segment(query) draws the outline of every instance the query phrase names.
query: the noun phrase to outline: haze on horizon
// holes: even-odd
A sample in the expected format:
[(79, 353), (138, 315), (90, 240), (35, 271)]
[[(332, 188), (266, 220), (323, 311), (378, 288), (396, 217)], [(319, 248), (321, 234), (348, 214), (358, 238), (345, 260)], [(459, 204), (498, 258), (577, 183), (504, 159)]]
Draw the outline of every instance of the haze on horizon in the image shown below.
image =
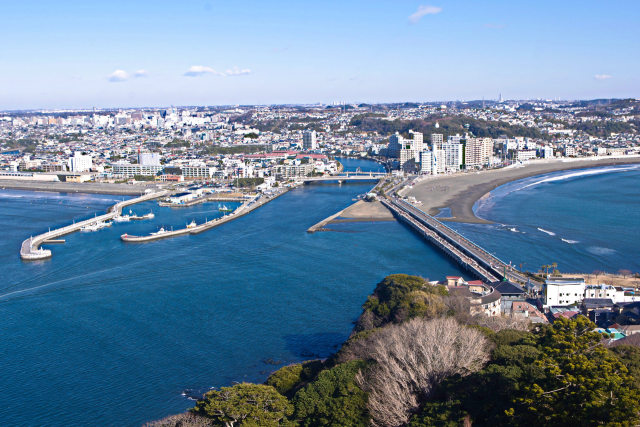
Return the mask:
[(333, 1), (306, 3), (287, 0), (226, 2), (207, 0), (172, 1), (100, 2), (26, 0), (4, 4), (0, 22), (0, 36), (3, 41), (0, 72), (0, 109), (72, 108), (241, 104), (304, 104), (320, 102), (377, 102), (494, 99), (500, 94), (509, 99), (555, 98), (574, 99), (640, 97), (639, 53), (640, 29), (640, 3), (632, 0), (563, 2), (545, 0), (521, 2), (498, 0), (485, 4), (475, 1)]

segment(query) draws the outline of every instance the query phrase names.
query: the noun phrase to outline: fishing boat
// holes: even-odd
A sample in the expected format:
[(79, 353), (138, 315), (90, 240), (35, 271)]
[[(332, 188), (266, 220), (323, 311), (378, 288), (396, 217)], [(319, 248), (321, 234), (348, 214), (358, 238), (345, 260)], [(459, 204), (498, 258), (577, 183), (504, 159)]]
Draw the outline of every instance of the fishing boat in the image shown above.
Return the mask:
[(115, 217), (114, 217), (113, 221), (116, 222), (120, 223), (121, 222), (129, 222), (131, 217), (129, 216), (131, 215), (119, 215)]
[(186, 226), (187, 229), (191, 229), (197, 227), (197, 225), (195, 221), (193, 220), (188, 224)]
[(230, 208), (223, 204), (224, 205), (220, 206), (218, 210), (221, 212), (231, 212), (234, 210)]
[(150, 235), (154, 235), (152, 236), (164, 234), (169, 232), (162, 227), (157, 231), (155, 232), (151, 232)]

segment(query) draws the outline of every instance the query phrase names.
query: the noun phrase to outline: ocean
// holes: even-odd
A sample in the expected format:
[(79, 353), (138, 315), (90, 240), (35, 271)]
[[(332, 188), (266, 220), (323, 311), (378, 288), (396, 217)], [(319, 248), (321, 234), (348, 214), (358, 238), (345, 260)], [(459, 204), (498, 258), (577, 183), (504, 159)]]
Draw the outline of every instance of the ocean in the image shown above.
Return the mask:
[(597, 270), (615, 273), (622, 269), (640, 272), (640, 266), (640, 177), (640, 165), (626, 165), (564, 171), (511, 182), (492, 191), (489, 197), (476, 203), (474, 210), (477, 216), (494, 222), (494, 224), (473, 224), (447, 223), (454, 229), (479, 244), (505, 261), (529, 271), (538, 271), (541, 266), (557, 262), (559, 271), (569, 273), (573, 272), (590, 273)]
[[(131, 207), (138, 214), (154, 211), (155, 220), (117, 224), (97, 232), (66, 235), (66, 244), (52, 245), (53, 258), (39, 262), (22, 262), (19, 257), (20, 244), (25, 238), (102, 212), (122, 198), (116, 196), (0, 190), (0, 355), (1, 425), (135, 425), (183, 411), (195, 404), (189, 397), (199, 396), (211, 387), (225, 386), (242, 381), (264, 381), (269, 373), (286, 364), (330, 355), (348, 336), (366, 298), (382, 278), (391, 273), (410, 273), (438, 280), (449, 274), (462, 274), (458, 267), (397, 222), (350, 223), (331, 226), (339, 232), (306, 233), (308, 227), (351, 204), (354, 198), (370, 190), (372, 183), (323, 184), (299, 187), (247, 215), (199, 235), (179, 237), (142, 244), (125, 244), (118, 239), (122, 233), (145, 234), (160, 228), (183, 227), (193, 219), (199, 223), (220, 214), (217, 203), (207, 203), (188, 208), (159, 208), (153, 200)], [(378, 164), (344, 158), (345, 169), (379, 170)]]

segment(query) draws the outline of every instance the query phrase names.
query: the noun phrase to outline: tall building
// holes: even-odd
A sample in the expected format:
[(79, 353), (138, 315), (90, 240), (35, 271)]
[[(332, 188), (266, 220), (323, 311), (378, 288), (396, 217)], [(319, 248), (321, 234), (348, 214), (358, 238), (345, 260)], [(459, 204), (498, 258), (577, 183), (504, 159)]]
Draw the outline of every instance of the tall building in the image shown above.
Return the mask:
[(306, 150), (313, 150), (317, 149), (317, 145), (316, 134), (315, 130), (310, 130), (312, 131), (305, 131), (303, 134), (303, 149)]
[(82, 172), (89, 171), (92, 167), (92, 158), (90, 155), (86, 155), (81, 152), (77, 151), (73, 154), (75, 155), (69, 159), (69, 170), (72, 172)]
[(438, 134), (435, 133), (431, 134), (431, 139), (432, 149), (440, 149), (442, 146), (444, 140), (443, 138), (443, 134)]
[(420, 162), (420, 154), (423, 150), (423, 134), (418, 132), (409, 131), (413, 138), (410, 139), (406, 139), (397, 133), (390, 137), (387, 151), (389, 157), (399, 158), (400, 168), (407, 162), (413, 159), (416, 163)]
[(493, 140), (490, 138), (468, 138), (466, 143), (465, 160), (466, 167), (480, 167), (488, 165), (493, 154)]
[(453, 136), (448, 136), (447, 141), (442, 143), (442, 150), (444, 154), (444, 167), (446, 171), (450, 171), (454, 172), (460, 170), (464, 162), (463, 153), (463, 146), (460, 135)]

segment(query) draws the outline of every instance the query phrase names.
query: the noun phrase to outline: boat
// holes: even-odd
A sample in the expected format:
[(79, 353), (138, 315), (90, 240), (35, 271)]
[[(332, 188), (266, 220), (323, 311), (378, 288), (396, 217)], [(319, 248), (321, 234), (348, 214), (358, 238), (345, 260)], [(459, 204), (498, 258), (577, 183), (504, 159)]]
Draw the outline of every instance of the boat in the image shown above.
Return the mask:
[(131, 217), (129, 216), (131, 215), (121, 215), (114, 217), (113, 221), (116, 222), (129, 222)]
[(150, 213), (140, 216), (135, 215), (135, 214), (129, 217), (130, 220), (141, 220), (148, 219), (152, 219), (156, 216), (151, 212)]
[(230, 208), (223, 204), (224, 205), (220, 206), (218, 210), (221, 212), (231, 212), (234, 210)]
[(100, 229), (108, 227), (112, 225), (111, 222), (107, 222), (99, 221), (94, 223), (85, 225), (80, 228), (81, 233), (82, 232), (92, 232), (100, 230)]
[(162, 227), (156, 232), (151, 232), (150, 235), (160, 235), (169, 232)]
[(195, 221), (193, 220), (188, 224), (186, 226), (187, 229), (191, 229), (197, 227), (197, 225)]

